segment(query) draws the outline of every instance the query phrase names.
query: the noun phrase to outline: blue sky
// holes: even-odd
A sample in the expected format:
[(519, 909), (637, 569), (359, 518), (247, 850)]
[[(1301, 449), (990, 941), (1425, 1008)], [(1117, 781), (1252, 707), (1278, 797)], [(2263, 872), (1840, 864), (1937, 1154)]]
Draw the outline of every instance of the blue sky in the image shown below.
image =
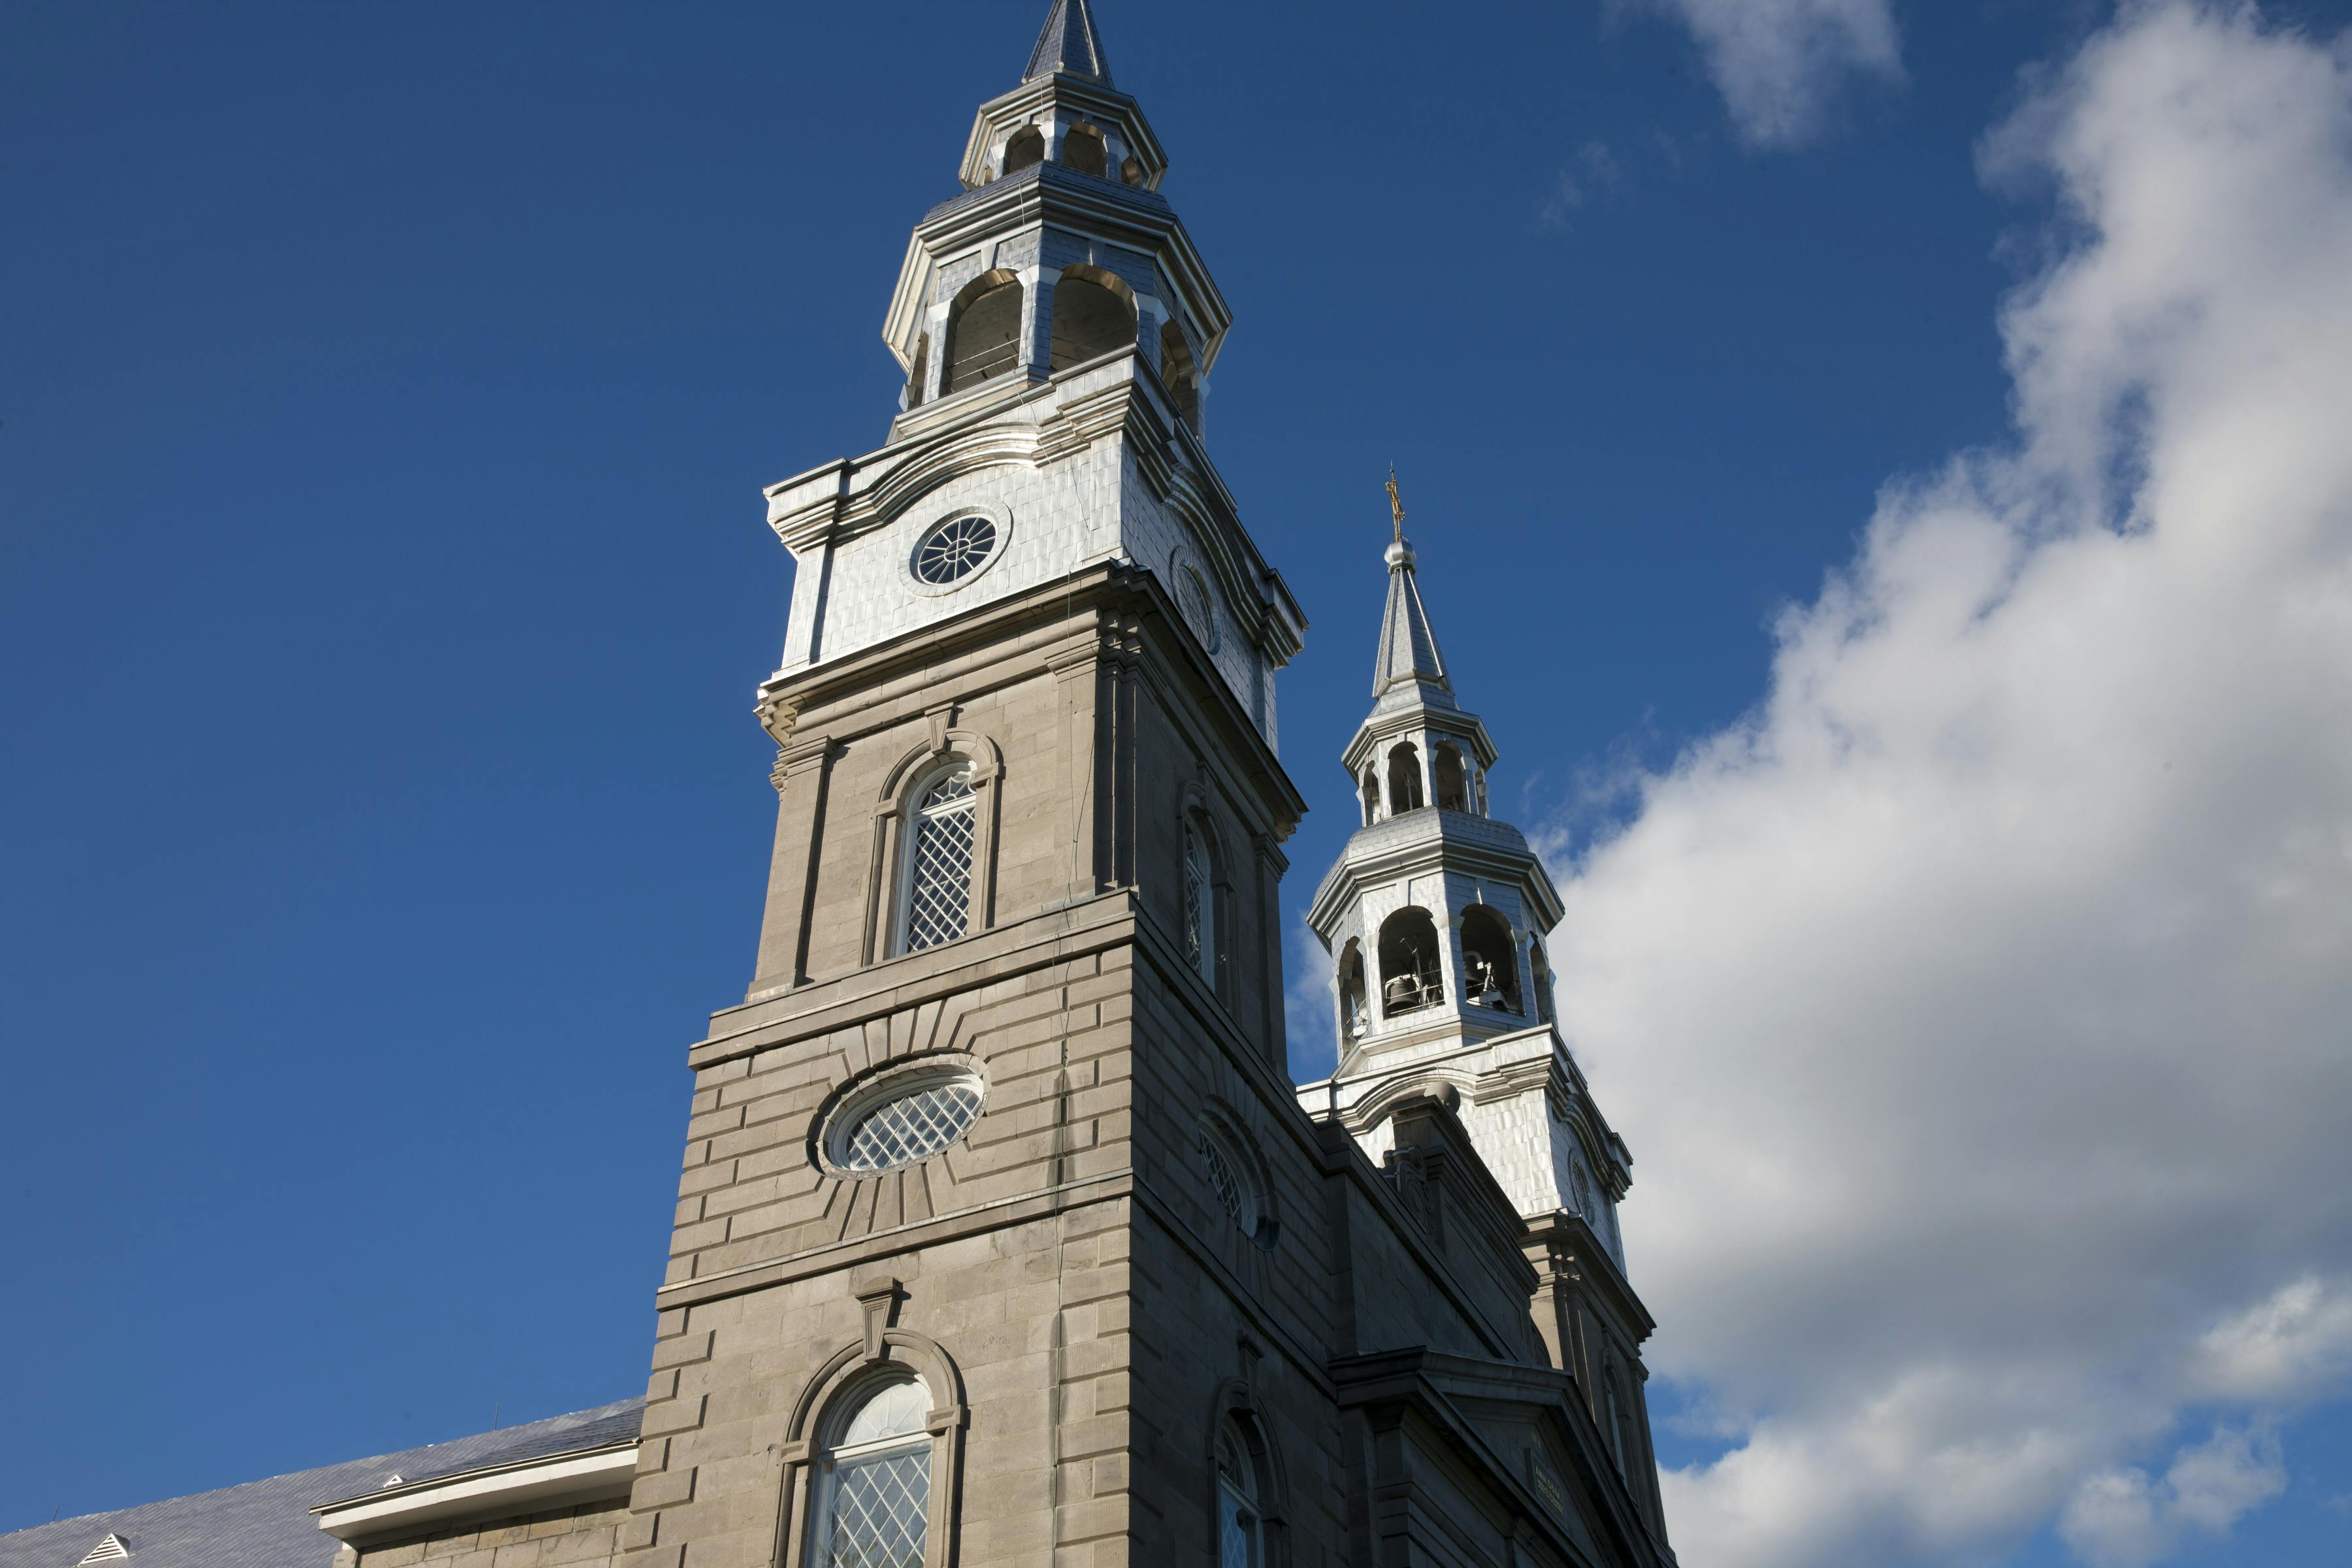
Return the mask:
[[(906, 232), (954, 174), (974, 105), (1014, 84), (1045, 0), (653, 10), (612, 6), (18, 5), (0, 47), (0, 1335), (19, 1351), (0, 1426), (0, 1530), (474, 1431), (620, 1397), (641, 1386), (687, 1092), (682, 1047), (740, 996), (775, 798), (750, 710), (781, 644), (790, 563), (763, 527), (758, 487), (880, 442), (898, 373), (878, 341)], [(2056, 677), (1968, 694), (2006, 637), (2048, 653), (2065, 616), (2000, 621), (1868, 665), (1874, 637), (1921, 624), (1902, 588), (2002, 542), (2001, 582), (2063, 580), (2044, 546), (2083, 510), (2181, 538), (2137, 476), (2172, 473), (2165, 410), (2216, 404), (2213, 353), (2115, 370), (2079, 323), (2112, 317), (2102, 280), (2176, 266), (2221, 320), (2233, 279), (2303, 301), (2331, 343), (2329, 262), (2352, 253), (2316, 217), (2264, 227), (2266, 208), (2226, 215), (2243, 247), (2191, 276), (2159, 215), (2126, 222), (2133, 174), (2189, 190), (2350, 190), (2339, 4), (2269, 5), (2251, 20), (2200, 7), (1769, 0), (1810, 28), (1794, 62), (1749, 59), (1711, 0), (1511, 7), (1101, 4), (1118, 84), (1141, 99), (1174, 163), (1166, 184), (1238, 320), (1209, 403), (1211, 447), (1312, 623), (1283, 681), (1283, 756), (1316, 809), (1290, 845), (1294, 919), (1351, 824), (1337, 756), (1366, 704), (1394, 462), (1444, 646), (1503, 752), (1497, 806), (1551, 843), (1591, 937), (1588, 1047), (1639, 1161), (1624, 1221), (1635, 1278), (1664, 1324), (1654, 1363), (1669, 1459), (1688, 1468), (1673, 1522), (1687, 1560), (2140, 1563), (2340, 1562), (2352, 1545), (2352, 1429), (2340, 1404), (2342, 1352), (2318, 1328), (2286, 1396), (2270, 1373), (2191, 1375), (2166, 1358), (2339, 1311), (2352, 1221), (2307, 1166), (2281, 1163), (2171, 1196), (2202, 1239), (2077, 1265), (2163, 1305), (2129, 1331), (1992, 1346), (1965, 1325), (1801, 1386), (1811, 1289), (1904, 1322), (1910, 1258), (1859, 1222), (1849, 1247), (1798, 1226), (1774, 1258), (1834, 1261), (1775, 1270), (1776, 1312), (1731, 1327), (1710, 1307), (1744, 1279), (1706, 1258), (1721, 1169), (1673, 1152), (1736, 1119), (1713, 1064), (1839, 1035), (1718, 984), (1706, 1027), (1667, 1022), (1653, 980), (1675, 963), (1814, 994), (1856, 981), (1807, 957), (1934, 907), (1973, 966), (1884, 995), (1866, 979), (1871, 1036), (1816, 1085), (1874, 1082), (1958, 994), (2039, 999), (1981, 1025), (2031, 1050), (1984, 1079), (2113, 1110), (2080, 1162), (2064, 1128), (2035, 1137), (2014, 1232), (1929, 1209), (1915, 1229), (2000, 1249), (2017, 1321), (2062, 1321), (2079, 1294), (2063, 1268), (2079, 1235), (2047, 1217), (2147, 1149), (2182, 1146), (2172, 1102), (2076, 1099), (2179, 1059), (2100, 1058), (2101, 1040), (2158, 1038), (2112, 988), (2037, 990), (2047, 949), (2019, 910), (2066, 910), (2063, 929), (2122, 929), (2150, 907), (2200, 910), (2254, 873), (2224, 847), (2163, 882), (2148, 839), (2123, 837), (2096, 868), (1996, 852), (1960, 857), (2007, 881), (1879, 858), (1822, 879), (1836, 908), (1754, 896), (1755, 882), (1694, 846), (1738, 837), (1738, 824), (1791, 824), (1849, 784), (1915, 838), (2000, 796), (2032, 816), (2042, 754), (1988, 742), (1973, 784), (1803, 771), (1789, 761), (1818, 689), (1979, 716), (1989, 733)], [(2320, 1103), (2344, 1085), (2345, 1000), (2252, 916), (2225, 927), (2279, 1049), (2231, 1079), (2246, 1102), (2216, 1133), (2315, 1151), (2341, 1130), (2264, 1119), (2284, 1100)], [(2099, 738), (2092, 715), (2159, 709), (2182, 758), (2325, 731), (2331, 628), (2281, 647), (2276, 668), (2313, 675), (2242, 736), (2216, 714), (2174, 708), (2155, 655), (2109, 667), (2087, 649), (2080, 710), (2053, 708), (2015, 731)], [(1916, 1111), (1906, 1180), (1949, 1190), (1973, 1174), (1971, 1128), (1932, 1122), (1935, 1079), (1808, 1095), (1841, 1190), (1874, 1166), (1874, 1131)], [(1939, 1415), (1914, 1449), (1841, 1421), (1923, 1372), (1990, 1388), (2062, 1370), (2092, 1420), (2005, 1405), (1979, 1426)], [(2337, 760), (2298, 752), (2209, 795), (2233, 822), (2342, 828)], [(2047, 1496), (1947, 1507), (1900, 1474), (2053, 1432)], [(2305, 508), (2294, 582), (2335, 582), (2348, 532), (2326, 442), (2266, 454), (2313, 482), (2273, 508)], [(2253, 116), (2235, 141), (2133, 95), (2179, 71)], [(2237, 1434), (2237, 1501), (2200, 1502), (2191, 1456), (2210, 1432)], [(2338, 932), (2348, 901), (2330, 850), (2311, 868), (2300, 932)], [(2188, 629), (2301, 623), (2250, 584)], [(1755, 1479), (1840, 1470), (1840, 1453), (1887, 1455), (1888, 1479), (1837, 1489)], [(2178, 1014), (2241, 1017), (2236, 980), (2179, 998)], [(1892, 952), (1868, 976), (1934, 972), (1949, 955)], [(2095, 1062), (2080, 1080), (2028, 1081), (2019, 1064)], [(1321, 1034), (1294, 1029), (1302, 1079), (1328, 1067)], [(1749, 942), (1765, 927), (1823, 933), (1801, 951)], [(2013, 499), (2105, 488), (2074, 512)], [(2259, 129), (2318, 128), (2272, 160)], [(1801, 1528), (1757, 1498), (1812, 1499)]]

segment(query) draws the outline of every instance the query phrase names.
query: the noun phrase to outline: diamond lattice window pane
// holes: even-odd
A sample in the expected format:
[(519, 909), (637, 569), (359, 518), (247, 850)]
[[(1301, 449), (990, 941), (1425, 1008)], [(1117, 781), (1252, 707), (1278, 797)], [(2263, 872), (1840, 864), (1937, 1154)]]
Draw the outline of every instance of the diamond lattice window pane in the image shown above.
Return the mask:
[(1198, 1134), (1199, 1152), (1208, 1180), (1221, 1205), (1236, 1224), (1246, 1226), (1244, 1216), (1246, 1194), (1241, 1180), (1213, 1134), (1204, 1128)]
[(961, 938), (967, 929), (977, 824), (976, 801), (968, 769), (942, 780), (927, 794), (918, 812), (911, 849), (904, 950), (912, 952)]
[(1220, 1568), (1254, 1568), (1254, 1547), (1255, 1520), (1230, 1490), (1220, 1488)]
[(927, 1528), (929, 1484), (929, 1450), (927, 1447), (841, 1462), (835, 1472), (826, 1568), (922, 1568)]
[(947, 1148), (967, 1131), (977, 1117), (982, 1098), (977, 1084), (951, 1080), (910, 1090), (878, 1106), (860, 1119), (851, 1131), (840, 1163), (847, 1171), (876, 1173), (925, 1159)]

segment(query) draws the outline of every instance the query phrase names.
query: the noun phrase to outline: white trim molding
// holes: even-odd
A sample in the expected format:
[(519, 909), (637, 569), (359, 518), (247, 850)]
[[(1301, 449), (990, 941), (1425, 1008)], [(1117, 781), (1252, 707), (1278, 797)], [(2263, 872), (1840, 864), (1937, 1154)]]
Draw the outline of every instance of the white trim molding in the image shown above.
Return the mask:
[(633, 1437), (618, 1444), (521, 1460), (408, 1484), (314, 1508), (320, 1530), (354, 1547), (421, 1531), (459, 1519), (488, 1520), (513, 1517), (593, 1502), (622, 1500), (628, 1496), (635, 1479), (638, 1439)]

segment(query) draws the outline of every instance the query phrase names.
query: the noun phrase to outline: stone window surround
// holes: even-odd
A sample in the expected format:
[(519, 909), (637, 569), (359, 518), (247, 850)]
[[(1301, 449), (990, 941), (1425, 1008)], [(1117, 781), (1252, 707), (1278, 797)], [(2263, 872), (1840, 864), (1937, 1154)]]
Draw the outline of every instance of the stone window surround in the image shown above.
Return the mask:
[[(1256, 1473), (1256, 1500), (1262, 1557), (1260, 1568), (1287, 1568), (1286, 1479), (1280, 1454), (1267, 1432), (1265, 1419), (1250, 1383), (1234, 1377), (1217, 1389), (1198, 1447), (1205, 1476), (1207, 1534), (1201, 1561), (1213, 1564), (1221, 1562), (1218, 1521), (1219, 1482), (1215, 1454), (1217, 1438), (1229, 1424), (1244, 1439)], [(1246, 1334), (1241, 1336), (1244, 1360), (1255, 1360), (1255, 1346)]]
[[(1246, 1201), (1252, 1222), (1244, 1226), (1235, 1220), (1235, 1227), (1255, 1247), (1270, 1253), (1279, 1244), (1280, 1218), (1276, 1190), (1262, 1152), (1245, 1120), (1223, 1099), (1212, 1095), (1202, 1102), (1197, 1119), (1198, 1129), (1212, 1138), (1239, 1179), (1248, 1187)], [(1224, 1214), (1221, 1206), (1214, 1213)]]
[(966, 938), (993, 925), (997, 834), (1003, 767), (1000, 751), (992, 740), (977, 731), (946, 727), (908, 752), (890, 773), (874, 807), (862, 962), (867, 965), (897, 956), (895, 937), (900, 912), (902, 865), (908, 850), (908, 819), (916, 805), (915, 794), (942, 765), (960, 758), (971, 763), (976, 828)]
[(882, 1370), (912, 1372), (923, 1379), (936, 1402), (926, 1425), (933, 1438), (929, 1509), (925, 1542), (924, 1568), (944, 1568), (957, 1561), (955, 1498), (958, 1494), (964, 1434), (970, 1420), (960, 1371), (942, 1345), (919, 1333), (889, 1327), (907, 1292), (895, 1279), (857, 1294), (866, 1321), (863, 1338), (836, 1350), (804, 1387), (791, 1413), (779, 1455), (783, 1465), (778, 1538), (783, 1549), (779, 1562), (798, 1568), (808, 1562), (825, 1421), (845, 1398), (857, 1398), (868, 1379)]
[(1205, 788), (1197, 781), (1184, 785), (1178, 811), (1179, 863), (1177, 868), (1178, 913), (1176, 927), (1179, 952), (1182, 952), (1182, 845), (1188, 833), (1197, 834), (1209, 861), (1208, 921), (1214, 978), (1193, 972), (1221, 1002), (1231, 1007), (1234, 978), (1230, 950), (1235, 897), (1231, 860), (1224, 848), (1224, 836), (1218, 830)]

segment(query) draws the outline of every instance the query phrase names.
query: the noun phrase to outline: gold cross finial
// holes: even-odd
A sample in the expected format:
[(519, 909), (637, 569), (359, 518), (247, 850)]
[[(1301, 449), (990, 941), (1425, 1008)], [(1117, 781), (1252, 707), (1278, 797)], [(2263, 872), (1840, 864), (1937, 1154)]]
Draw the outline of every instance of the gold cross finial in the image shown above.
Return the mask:
[(1386, 485), (1386, 489), (1391, 507), (1394, 541), (1400, 542), (1402, 539), (1402, 529), (1405, 514), (1402, 502), (1394, 468), (1392, 464)]

